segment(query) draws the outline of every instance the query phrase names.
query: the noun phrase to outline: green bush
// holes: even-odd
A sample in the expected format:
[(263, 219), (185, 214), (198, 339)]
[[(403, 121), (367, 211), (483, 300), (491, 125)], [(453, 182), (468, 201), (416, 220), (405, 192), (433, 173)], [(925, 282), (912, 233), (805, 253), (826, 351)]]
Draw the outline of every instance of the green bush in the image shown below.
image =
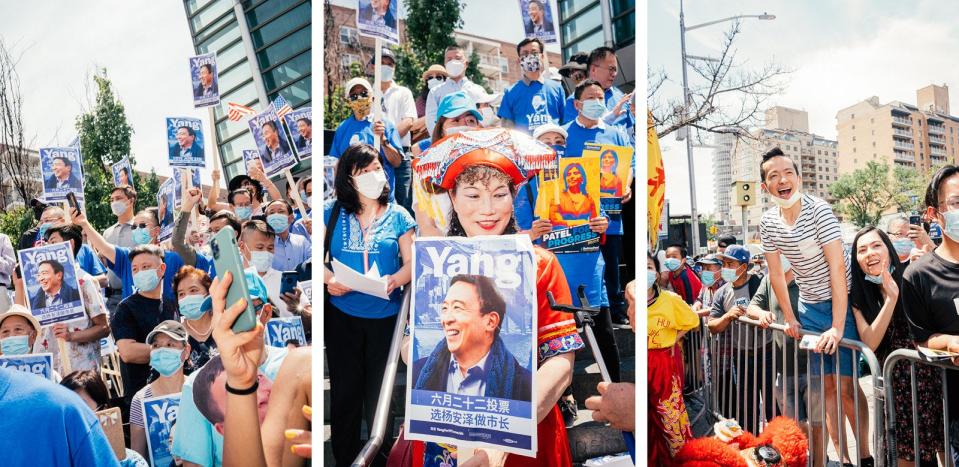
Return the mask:
[(35, 222), (32, 209), (25, 207), (18, 207), (0, 213), (0, 233), (6, 234), (10, 239), (14, 246), (16, 247), (22, 234), (34, 226)]

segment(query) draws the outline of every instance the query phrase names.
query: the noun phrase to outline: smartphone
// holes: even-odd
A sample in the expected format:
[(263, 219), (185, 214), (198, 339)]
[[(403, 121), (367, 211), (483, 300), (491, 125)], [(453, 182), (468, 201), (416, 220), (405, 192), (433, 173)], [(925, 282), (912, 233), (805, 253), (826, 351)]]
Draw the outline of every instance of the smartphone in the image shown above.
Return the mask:
[(232, 282), (226, 296), (226, 308), (243, 298), (247, 301), (246, 309), (237, 318), (231, 327), (235, 333), (244, 332), (254, 329), (256, 325), (256, 313), (249, 292), (244, 273), (242, 259), (237, 245), (235, 232), (231, 226), (224, 226), (211, 240), (211, 251), (213, 256), (215, 271), (221, 276), (230, 271), (232, 277)]
[(912, 225), (917, 225), (917, 226), (921, 225), (921, 218), (919, 214), (913, 214), (909, 216), (909, 223)]
[(67, 201), (69, 206), (71, 210), (71, 217), (73, 210), (80, 212), (80, 208), (75, 194), (74, 192), (68, 192), (66, 196)]
[(286, 293), (292, 293), (296, 287), (298, 280), (299, 274), (295, 271), (284, 271), (281, 276), (280, 285), (280, 294), (281, 296)]

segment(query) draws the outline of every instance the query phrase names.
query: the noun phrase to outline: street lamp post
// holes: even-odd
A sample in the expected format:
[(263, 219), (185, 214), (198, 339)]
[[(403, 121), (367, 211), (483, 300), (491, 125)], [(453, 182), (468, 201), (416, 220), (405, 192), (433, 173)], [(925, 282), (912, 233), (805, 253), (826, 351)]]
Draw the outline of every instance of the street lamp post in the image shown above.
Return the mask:
[[(685, 27), (683, 0), (680, 0), (680, 20), (683, 88), (684, 100), (684, 113), (688, 113), (691, 107), (691, 96), (688, 85), (687, 66), (687, 60), (691, 58), (704, 59), (704, 57), (695, 57), (687, 55), (685, 37), (686, 32), (692, 30), (728, 21), (733, 21), (745, 18), (756, 18), (762, 20), (775, 20), (775, 15), (766, 14), (758, 15), (739, 15), (702, 23), (689, 27)], [(697, 212), (696, 189), (693, 150), (689, 124), (685, 126), (685, 132), (690, 192), (690, 213), (693, 254), (698, 254), (699, 248), (698, 216)]]

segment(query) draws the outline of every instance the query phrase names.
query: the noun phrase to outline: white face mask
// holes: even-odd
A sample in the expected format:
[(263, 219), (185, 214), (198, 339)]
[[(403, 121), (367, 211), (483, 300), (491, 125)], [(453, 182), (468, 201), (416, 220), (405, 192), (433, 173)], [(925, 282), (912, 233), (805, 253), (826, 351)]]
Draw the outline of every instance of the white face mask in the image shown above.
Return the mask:
[(446, 63), (445, 67), (448, 74), (451, 78), (458, 78), (462, 76), (465, 71), (466, 67), (463, 61), (457, 60), (452, 60)]
[(429, 80), (428, 80), (427, 84), (429, 90), (432, 90), (438, 87), (444, 83), (444, 80), (434, 78)]
[(770, 193), (770, 196), (773, 202), (781, 208), (784, 209), (788, 209), (795, 205), (799, 201), (801, 197), (801, 192), (795, 190), (788, 199), (783, 199)]
[(359, 175), (353, 177), (355, 187), (360, 194), (370, 199), (379, 199), (387, 182), (386, 176), (384, 170), (377, 170)]
[(448, 136), (476, 129), (476, 128), (468, 126), (458, 126), (454, 127), (451, 127), (444, 130), (445, 136)]
[(380, 76), (381, 80), (385, 82), (389, 82), (393, 81), (394, 75), (394, 67), (391, 66), (381, 65), (380, 72)]
[(481, 125), (485, 127), (490, 127), (496, 125), (499, 121), (499, 117), (497, 117), (494, 111), (491, 107), (485, 107), (479, 110), (482, 116)]

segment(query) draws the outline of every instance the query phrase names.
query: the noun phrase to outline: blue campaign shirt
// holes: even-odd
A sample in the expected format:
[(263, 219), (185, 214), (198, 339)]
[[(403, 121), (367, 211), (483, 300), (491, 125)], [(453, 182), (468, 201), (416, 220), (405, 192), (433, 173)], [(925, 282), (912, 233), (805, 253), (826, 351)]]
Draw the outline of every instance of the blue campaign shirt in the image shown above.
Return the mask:
[(563, 127), (566, 131), (568, 135), (566, 141), (566, 156), (573, 157), (577, 157), (581, 156), (585, 143), (592, 142), (603, 144), (609, 144), (619, 146), (631, 146), (628, 139), (621, 127), (608, 125), (600, 120), (596, 126), (588, 129), (583, 127), (577, 119), (570, 122)]
[(311, 241), (309, 237), (304, 236), (291, 233), (285, 241), (278, 235), (275, 238), (275, 247), (272, 267), (279, 271), (293, 271), (300, 264), (307, 260), (311, 257)]
[[(614, 120), (605, 122), (616, 126), (622, 126), (631, 143), (635, 142), (634, 130), (635, 126), (635, 122), (633, 117), (626, 106), (626, 111)], [(614, 86), (604, 91), (605, 104), (608, 111), (611, 111), (625, 94)], [(579, 111), (574, 106), (575, 95), (571, 95), (566, 100), (563, 113), (563, 123), (564, 125), (572, 121), (579, 115)]]
[[(336, 130), (329, 155), (338, 159), (351, 145), (364, 143), (373, 145), (375, 138), (372, 128), (372, 119), (357, 120), (354, 116), (350, 116), (340, 124)], [(390, 186), (390, 201), (394, 201), (395, 181), (394, 167), (390, 164), (381, 148), (381, 161)], [(390, 121), (384, 119), (384, 124), (386, 128), (386, 137), (394, 148), (401, 152), (403, 146), (395, 127)]]
[(565, 92), (560, 83), (552, 80), (545, 80), (545, 82), (519, 80), (504, 94), (498, 113), (499, 118), (513, 121), (516, 129), (526, 131), (530, 134), (537, 127), (547, 123), (560, 124), (563, 119)]
[(0, 450), (3, 454), (2, 464), (10, 466), (46, 466), (54, 467), (85, 466), (120, 466), (115, 456), (97, 418), (77, 394), (66, 388), (34, 374), (4, 368), (0, 368), (0, 430)]
[[(370, 268), (375, 263), (379, 272), (383, 276), (396, 273), (403, 265), (400, 253), (399, 238), (416, 227), (416, 223), (406, 210), (393, 203), (389, 203), (385, 213), (375, 220), (369, 238), (369, 245), (365, 244), (359, 223), (355, 215), (348, 214), (341, 207), (333, 233), (330, 248), (331, 256), (356, 271), (364, 272), (364, 250), (367, 250)], [(401, 302), (401, 290), (395, 289), (387, 300), (358, 292), (350, 292), (341, 296), (330, 296), (330, 302), (345, 313), (359, 318), (376, 319), (389, 317), (398, 313)], [(324, 224), (328, 224), (332, 211), (334, 200), (328, 200), (324, 209)]]
[(98, 256), (90, 246), (86, 244), (82, 244), (76, 256), (77, 262), (81, 269), (93, 276), (96, 276), (107, 273), (107, 269), (100, 260)]
[[(112, 271), (121, 279), (122, 287), (122, 299), (134, 293), (132, 265), (129, 255), (131, 248), (115, 247), (116, 255), (114, 264), (107, 262)], [(175, 295), (172, 284), (174, 276), (184, 264), (183, 260), (177, 253), (170, 251), (164, 251), (164, 263), (166, 267), (163, 282), (163, 298), (169, 300), (175, 300)], [(210, 272), (211, 277), (215, 277), (211, 260), (202, 254), (197, 254), (195, 268)]]

